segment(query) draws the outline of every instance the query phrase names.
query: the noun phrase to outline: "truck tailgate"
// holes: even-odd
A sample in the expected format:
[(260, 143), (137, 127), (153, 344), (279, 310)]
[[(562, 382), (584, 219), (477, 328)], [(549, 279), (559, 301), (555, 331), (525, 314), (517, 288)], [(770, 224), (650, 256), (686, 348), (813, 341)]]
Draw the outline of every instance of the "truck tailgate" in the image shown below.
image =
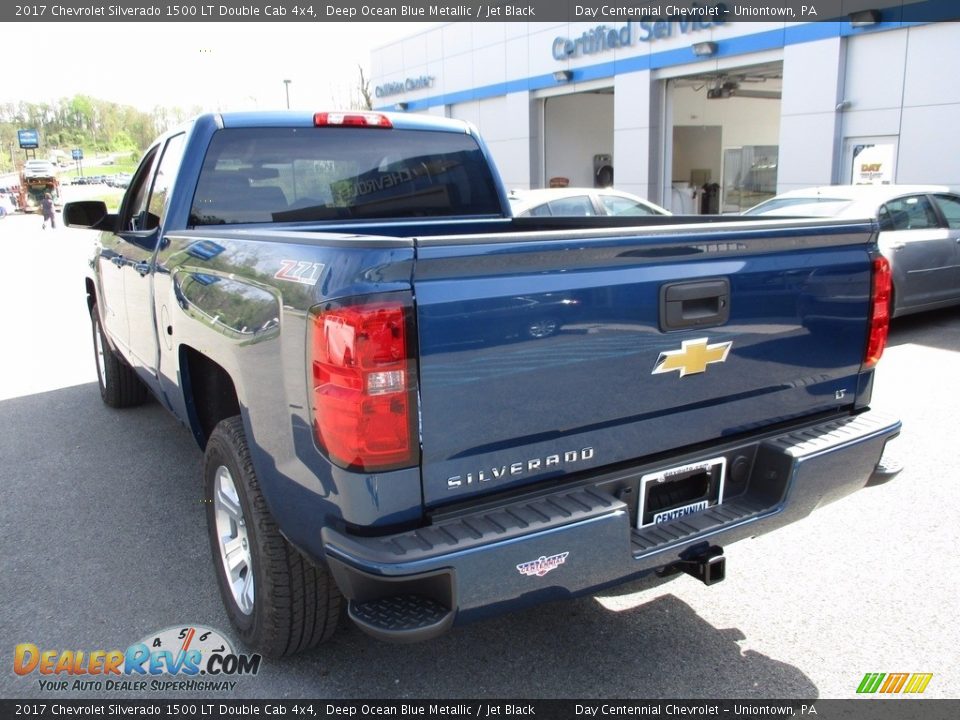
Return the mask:
[(644, 458), (804, 416), (851, 407), (856, 400), (870, 307), (872, 227), (866, 223), (765, 223), (529, 233), (419, 239), (414, 284), (419, 336), (423, 491), (426, 505), (435, 506), (598, 467)]

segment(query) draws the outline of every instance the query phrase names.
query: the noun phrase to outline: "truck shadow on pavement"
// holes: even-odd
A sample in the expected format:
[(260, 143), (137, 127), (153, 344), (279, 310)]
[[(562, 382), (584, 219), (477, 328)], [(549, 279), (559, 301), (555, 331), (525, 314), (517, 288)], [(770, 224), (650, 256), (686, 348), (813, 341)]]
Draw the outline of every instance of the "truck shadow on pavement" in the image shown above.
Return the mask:
[[(102, 407), (95, 383), (1, 401), (0, 482), (5, 497), (0, 506), (0, 578), (0, 637), (6, 638), (5, 653), (17, 642), (30, 642), (50, 648), (122, 649), (163, 628), (191, 624), (207, 625), (235, 638), (221, 605), (211, 564), (199, 478), (201, 455), (190, 434), (156, 403), (119, 413)], [(738, 628), (715, 628), (663, 586), (646, 603), (620, 611), (609, 610), (592, 597), (554, 603), (456, 629), (436, 641), (412, 645), (390, 645), (370, 639), (344, 618), (334, 640), (314, 651), (282, 660), (264, 659), (258, 676), (241, 678), (234, 692), (218, 697), (309, 698), (705, 698), (818, 697), (818, 689), (800, 669), (739, 646), (744, 637)], [(35, 697), (41, 694), (36, 680), (0, 672), (0, 697)], [(648, 588), (636, 583), (605, 594), (611, 596)], [(208, 697), (197, 693), (175, 693), (171, 697)], [(57, 697), (83, 697), (86, 693), (66, 692)], [(129, 692), (110, 697), (138, 697)]]
[[(299, 676), (304, 693), (312, 686), (318, 688), (317, 676), (333, 679), (348, 697), (423, 698), (560, 698), (581, 699), (628, 698), (766, 698), (777, 697), (818, 698), (818, 690), (801, 670), (753, 651), (743, 652), (737, 643), (746, 637), (736, 628), (717, 629), (700, 617), (690, 606), (673, 595), (665, 594), (622, 612), (608, 610), (592, 597), (554, 603), (456, 629), (446, 636), (425, 645), (401, 646), (380, 644), (366, 638), (357, 628), (347, 627), (330, 644), (299, 658), (269, 663), (285, 675)], [(357, 686), (343, 686), (343, 677), (355, 674), (357, 666), (369, 668)]]

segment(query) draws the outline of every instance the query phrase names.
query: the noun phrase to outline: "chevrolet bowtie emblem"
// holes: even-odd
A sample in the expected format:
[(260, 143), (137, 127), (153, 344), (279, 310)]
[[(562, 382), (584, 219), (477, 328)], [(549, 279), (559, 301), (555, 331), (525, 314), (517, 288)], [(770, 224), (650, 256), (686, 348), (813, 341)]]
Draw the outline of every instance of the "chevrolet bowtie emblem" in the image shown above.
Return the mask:
[(683, 341), (681, 349), (661, 352), (653, 370), (652, 374), (664, 373), (678, 371), (681, 377), (705, 372), (707, 365), (712, 363), (725, 362), (733, 341), (712, 344), (708, 344), (708, 337), (694, 340)]

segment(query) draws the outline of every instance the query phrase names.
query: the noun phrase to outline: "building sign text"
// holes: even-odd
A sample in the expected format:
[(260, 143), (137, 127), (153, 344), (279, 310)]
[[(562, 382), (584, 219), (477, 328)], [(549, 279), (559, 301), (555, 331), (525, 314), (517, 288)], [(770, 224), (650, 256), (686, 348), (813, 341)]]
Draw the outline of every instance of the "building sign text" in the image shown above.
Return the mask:
[(375, 96), (379, 98), (385, 97), (411, 91), (426, 89), (433, 87), (435, 76), (417, 76), (419, 77), (409, 78), (401, 82), (388, 82), (375, 88)]

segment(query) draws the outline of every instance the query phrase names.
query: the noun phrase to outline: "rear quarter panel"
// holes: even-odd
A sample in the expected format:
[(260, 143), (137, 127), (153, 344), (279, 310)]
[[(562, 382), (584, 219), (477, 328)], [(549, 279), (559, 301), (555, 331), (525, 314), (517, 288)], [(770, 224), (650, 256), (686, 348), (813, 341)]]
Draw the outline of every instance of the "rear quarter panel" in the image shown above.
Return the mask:
[(368, 525), (396, 523), (419, 516), (421, 505), (419, 469), (368, 476), (346, 473), (333, 466), (318, 450), (312, 430), (307, 346), (309, 309), (323, 300), (373, 293), (409, 290), (413, 258), (412, 243), (393, 239), (365, 239), (338, 235), (239, 230), (167, 233), (157, 257), (155, 279), (156, 315), (161, 336), (159, 374), (162, 393), (176, 413), (195, 422), (184, 394), (185, 352), (191, 348), (223, 367), (233, 380), (252, 451), (254, 465), (273, 514), (286, 535), (302, 548), (319, 547), (319, 528), (325, 524), (349, 523)]

